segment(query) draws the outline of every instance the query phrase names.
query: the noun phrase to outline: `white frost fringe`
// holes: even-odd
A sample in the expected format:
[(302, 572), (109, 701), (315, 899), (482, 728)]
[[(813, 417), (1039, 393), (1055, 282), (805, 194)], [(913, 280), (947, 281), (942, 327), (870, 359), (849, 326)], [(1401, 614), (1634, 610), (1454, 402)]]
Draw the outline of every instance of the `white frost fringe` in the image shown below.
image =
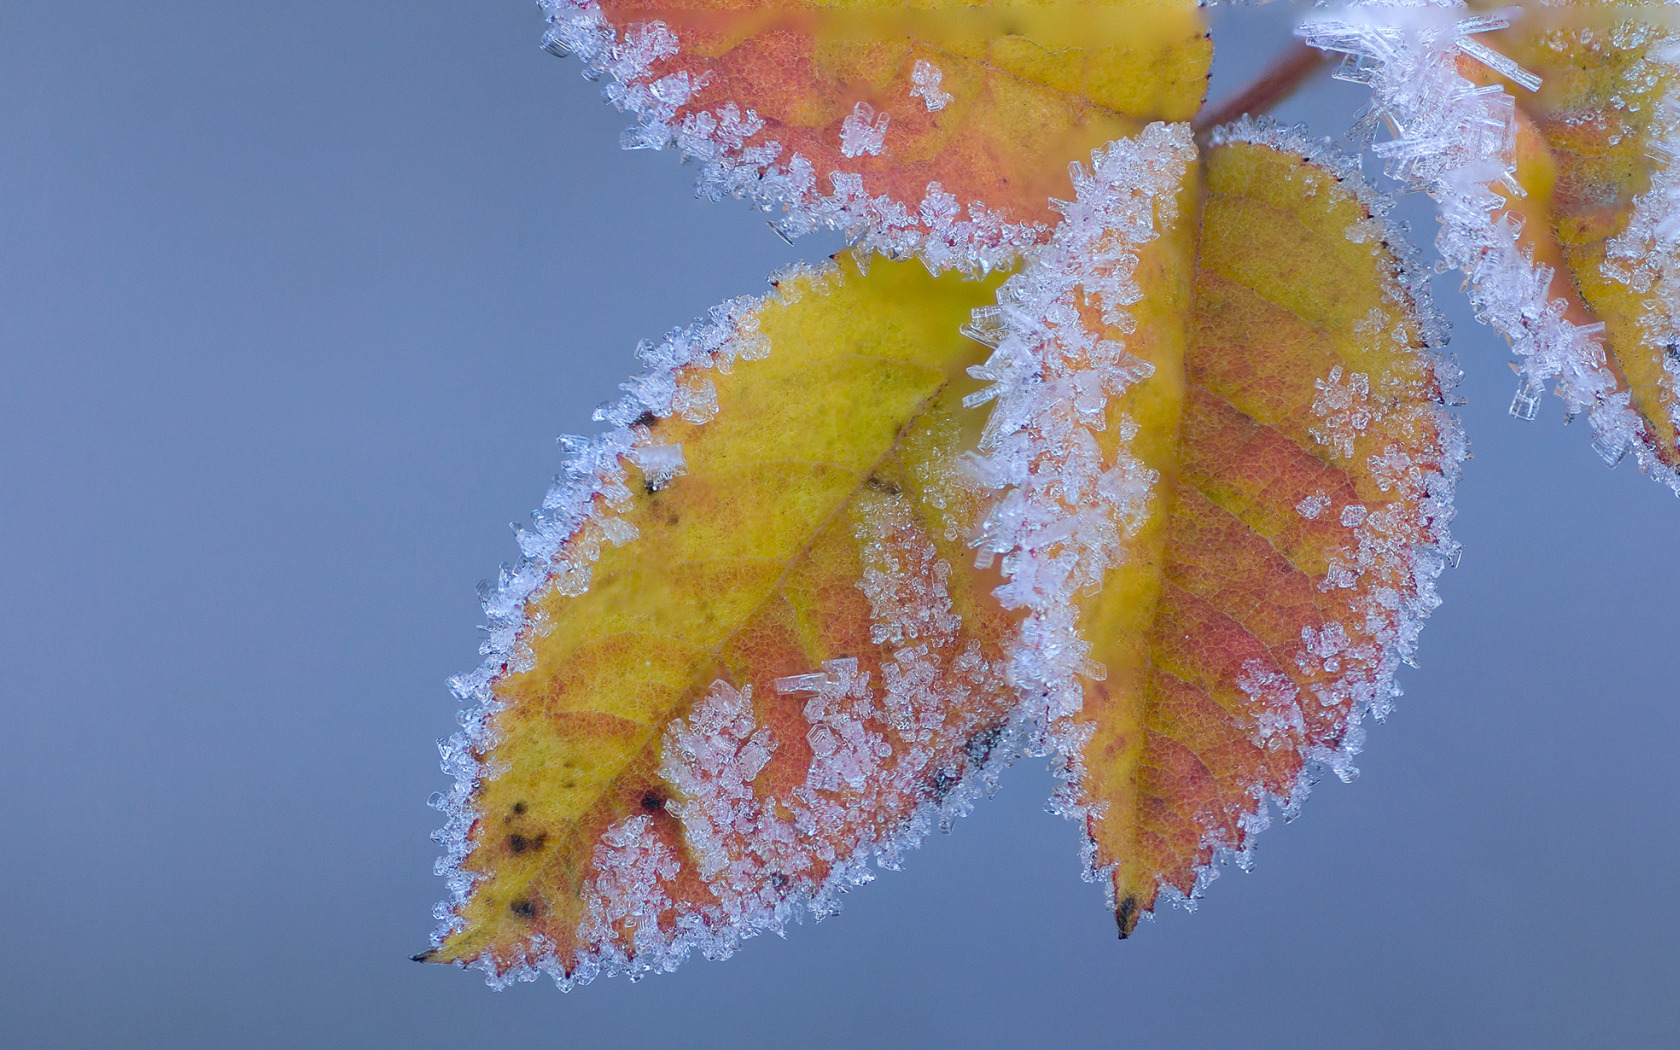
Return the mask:
[[(1123, 448), (1113, 462), (1103, 463), (1096, 433), (1106, 428), (1109, 403), (1155, 369), (1086, 326), (1079, 311), (1087, 302), (1101, 311), (1104, 324), (1129, 334), (1137, 325), (1128, 308), (1143, 298), (1135, 276), (1137, 252), (1177, 221), (1177, 194), (1197, 152), (1188, 125), (1155, 123), (1138, 136), (1093, 151), (1091, 170), (1073, 165), (1074, 202), (1055, 202), (1063, 216), (1050, 241), (999, 289), (997, 306), (978, 309), (964, 333), (996, 348), (988, 360), (970, 373), (993, 384), (966, 400), (970, 407), (996, 400), (970, 467), (981, 484), (1004, 493), (972, 537), (983, 567), (1000, 554), (1007, 583), (997, 591), (1004, 606), (1028, 611), (1010, 668), (1011, 681), (1037, 710), (1022, 713), (1025, 720), (1053, 734), (1072, 731), (1067, 721), (1082, 705), (1081, 678), (1100, 678), (1105, 672), (1088, 658), (1089, 646), (1078, 634), (1074, 598), (1097, 585), (1123, 555), (1122, 541), (1145, 521), (1156, 475)], [(1136, 427), (1127, 421), (1121, 437), (1129, 443)], [(1055, 738), (1054, 745), (1072, 751), (1075, 741)]]
[[(1423, 0), (1413, 3), (1365, 0), (1333, 14), (1309, 16), (1297, 32), (1311, 45), (1348, 56), (1335, 76), (1370, 86), (1373, 100), (1364, 125), (1368, 130), (1381, 118), (1394, 130), (1394, 138), (1371, 145), (1390, 175), (1436, 199), (1442, 228), (1435, 242), (1446, 264), (1466, 273), (1476, 315), (1506, 337), (1520, 362), (1521, 383), (1510, 411), (1519, 418), (1533, 419), (1547, 380), (1552, 380), (1571, 417), (1584, 412), (1594, 433), (1593, 449), (1612, 466), (1631, 452), (1640, 466), (1680, 494), (1680, 475), (1657, 459), (1650, 434), (1605, 360), (1601, 325), (1577, 326), (1563, 319), (1564, 301), (1549, 297), (1552, 271), (1519, 248), (1520, 225), (1509, 216), (1492, 217), (1505, 206), (1495, 184), (1520, 197), (1513, 156), (1516, 132), (1515, 100), (1499, 86), (1478, 86), (1457, 73), (1456, 58), (1462, 53), (1533, 89), (1539, 81), (1473, 37), (1511, 25), (1510, 11), (1470, 16), (1460, 0)], [(1660, 266), (1637, 262), (1629, 273), (1663, 272), (1663, 288), (1674, 288), (1676, 220), (1675, 178), (1665, 170), (1642, 203), (1649, 237), (1631, 242), (1611, 261), (1660, 260)], [(1674, 296), (1647, 329), (1659, 338), (1674, 331)], [(1669, 360), (1671, 375), (1680, 364)]]
[[(656, 78), (652, 65), (679, 52), (678, 36), (659, 21), (614, 27), (594, 0), (538, 0), (550, 20), (544, 46), (555, 55), (575, 55), (584, 63), (586, 77), (611, 77), (602, 94), (618, 108), (635, 116), (638, 122), (621, 135), (625, 149), (676, 149), (700, 164), (696, 192), (711, 199), (744, 198), (775, 215), (770, 224), (787, 240), (822, 228), (842, 232), (864, 260), (875, 251), (893, 259), (920, 257), (934, 274), (951, 269), (974, 274), (1009, 264), (1046, 235), (1041, 223), (1008, 223), (978, 202), (969, 202), (965, 219), (961, 202), (936, 182), (929, 182), (923, 201), (913, 204), (866, 192), (859, 173), (826, 174), (833, 192), (821, 192), (812, 162), (775, 141), (746, 145), (765, 125), (756, 112), (730, 102), (678, 118), (677, 113), (702, 85), (684, 72)], [(853, 112), (845, 154), (879, 153), (889, 116)], [(917, 90), (931, 111), (942, 108), (951, 97), (938, 90), (938, 70), (916, 68)], [(853, 122), (863, 121), (867, 134)]]

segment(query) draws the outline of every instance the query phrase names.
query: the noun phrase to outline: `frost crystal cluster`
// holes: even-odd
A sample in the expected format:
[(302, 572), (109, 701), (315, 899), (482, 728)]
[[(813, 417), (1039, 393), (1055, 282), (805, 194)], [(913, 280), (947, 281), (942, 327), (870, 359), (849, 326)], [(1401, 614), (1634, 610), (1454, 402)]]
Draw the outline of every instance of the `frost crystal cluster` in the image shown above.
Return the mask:
[(1004, 494), (982, 523), (975, 541), (983, 561), (1000, 553), (1007, 582), (997, 594), (1006, 607), (1025, 609), (1020, 647), (1011, 660), (1011, 682), (1042, 709), (1027, 714), (1067, 754), (1077, 754), (1080, 744), (1067, 720), (1082, 704), (1081, 678), (1102, 677), (1079, 631), (1074, 596), (1096, 586), (1123, 555), (1122, 541), (1145, 519), (1156, 476), (1128, 451), (1133, 424), (1122, 419), (1120, 452), (1105, 460), (1096, 435), (1107, 428), (1109, 404), (1155, 368), (1127, 352), (1125, 343), (1104, 333), (1135, 331), (1136, 321), (1129, 310), (1143, 297), (1136, 278), (1137, 251), (1177, 223), (1179, 191), (1196, 151), (1187, 125), (1158, 124), (1093, 154), (1091, 169), (1075, 173), (1076, 200), (1060, 205), (1064, 218), (1050, 242), (1000, 288), (998, 306), (982, 309), (964, 331), (997, 349), (973, 375), (993, 384), (969, 399), (973, 406), (996, 400), (971, 468), (982, 482)]

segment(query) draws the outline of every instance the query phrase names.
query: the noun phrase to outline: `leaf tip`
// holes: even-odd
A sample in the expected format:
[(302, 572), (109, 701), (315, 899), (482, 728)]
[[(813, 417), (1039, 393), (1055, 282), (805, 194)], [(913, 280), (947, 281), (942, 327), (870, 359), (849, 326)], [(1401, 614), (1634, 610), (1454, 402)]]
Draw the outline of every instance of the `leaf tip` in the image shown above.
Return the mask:
[(1119, 902), (1115, 912), (1117, 923), (1119, 939), (1124, 940), (1129, 938), (1135, 929), (1143, 912), (1135, 896), (1128, 896)]

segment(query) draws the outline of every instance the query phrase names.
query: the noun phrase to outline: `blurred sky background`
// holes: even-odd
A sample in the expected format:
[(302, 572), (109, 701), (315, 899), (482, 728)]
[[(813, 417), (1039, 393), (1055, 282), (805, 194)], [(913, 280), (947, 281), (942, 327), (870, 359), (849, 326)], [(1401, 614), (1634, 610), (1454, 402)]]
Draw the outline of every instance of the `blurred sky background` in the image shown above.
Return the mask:
[[(1194, 916), (1170, 909), (1120, 944), (1098, 888), (1078, 881), (1077, 827), (1041, 812), (1051, 782), (1035, 760), (1013, 769), (997, 798), (849, 900), (843, 916), (638, 985), (612, 979), (564, 996), (546, 981), (494, 994), (476, 974), (410, 963), (433, 926), (436, 741), (455, 725), (445, 677), (476, 665), (476, 583), (518, 552), (506, 525), (536, 507), (560, 461), (555, 435), (592, 429), (587, 415), (633, 367), (632, 348), (730, 296), (758, 292), (775, 267), (835, 250), (833, 239), (783, 244), (746, 205), (698, 202), (675, 155), (619, 152), (622, 124), (572, 62), (540, 52), (541, 17), (527, 0), (12, 1), (0, 9), (0, 879), (0, 1042), (10, 1047), (1005, 1047), (1643, 1047), (1680, 1045), (1680, 893), (1676, 893), (1680, 502), (1628, 465), (1607, 471), (1550, 397), (1538, 423), (1512, 421), (1505, 349), (1462, 308), (1455, 276), (1438, 281), (1467, 373), (1465, 419), (1473, 444), (1454, 529), (1465, 547), (1390, 721), (1373, 729), (1357, 783), (1322, 783), (1299, 821), (1264, 834), (1254, 874), (1227, 873)], [(1224, 14), (1215, 97), (1244, 81), (1286, 37), (1289, 10)], [(1361, 92), (1328, 81), (1281, 112), (1339, 133)]]

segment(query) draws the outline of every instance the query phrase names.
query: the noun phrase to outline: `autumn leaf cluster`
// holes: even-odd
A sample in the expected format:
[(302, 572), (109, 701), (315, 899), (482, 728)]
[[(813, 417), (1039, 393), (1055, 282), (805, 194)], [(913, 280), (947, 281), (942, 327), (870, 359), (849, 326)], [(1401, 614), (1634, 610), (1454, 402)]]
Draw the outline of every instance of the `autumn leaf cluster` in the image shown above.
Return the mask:
[[(1256, 833), (1296, 811), (1321, 773), (1352, 777), (1366, 722), (1385, 713), (1457, 548), (1447, 529), (1465, 443), (1452, 410), (1455, 376), (1417, 259), (1357, 163), (1303, 133), (1248, 116), (1209, 129), (1203, 95), (1214, 46), (1197, 7), (1179, 0), (989, 4), (547, 0), (550, 51), (575, 56), (633, 118), (627, 148), (675, 148), (698, 163), (703, 194), (751, 198), (784, 235), (839, 229), (852, 248), (823, 267), (797, 267), (640, 352), (647, 369), (596, 414), (604, 433), (568, 439), (567, 469), (520, 539), (523, 558), (483, 592), (491, 630), (480, 669), (455, 680), (464, 731), (440, 745), (455, 788), (436, 797), (449, 891), (427, 959), (479, 966), (495, 985), (548, 973), (566, 988), (605, 972), (639, 976), (838, 909), (838, 897), (973, 807), (1017, 755), (1049, 756), (1060, 782), (1052, 807), (1084, 827), (1086, 876), (1105, 884), (1122, 938), (1164, 898), (1192, 903), (1223, 864), (1246, 865)], [(1680, 370), (1680, 176), (1670, 171), (1680, 114), (1680, 46), (1670, 8), (1581, 3), (1511, 12), (1369, 3), (1306, 18), (1299, 34), (1372, 92), (1357, 127), (1392, 176), (1440, 206), (1439, 258), (1463, 271), (1476, 311), (1508, 340), (1520, 377), (1513, 413), (1530, 416), (1548, 384), (1587, 423), (1597, 449), (1678, 487), (1676, 377)]]

